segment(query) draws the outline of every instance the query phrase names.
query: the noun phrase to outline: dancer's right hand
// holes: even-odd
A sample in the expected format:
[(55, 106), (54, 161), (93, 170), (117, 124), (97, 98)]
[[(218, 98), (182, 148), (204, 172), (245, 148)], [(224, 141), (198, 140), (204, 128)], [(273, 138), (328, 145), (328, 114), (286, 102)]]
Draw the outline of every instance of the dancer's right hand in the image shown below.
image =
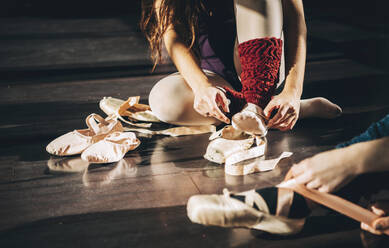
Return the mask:
[(382, 217), (380, 219), (374, 222), (373, 226), (370, 226), (365, 223), (361, 223), (361, 229), (365, 230), (377, 235), (381, 235), (384, 234), (389, 235), (389, 217), (387, 216), (386, 215), (387, 211), (384, 211), (389, 209), (389, 202), (377, 202), (375, 205), (371, 206), (371, 210), (377, 215)]
[[(221, 110), (227, 113), (229, 112), (229, 101), (224, 93), (219, 89), (215, 87), (211, 86), (206, 86), (208, 87), (203, 87), (199, 89), (194, 92), (195, 97), (194, 98), (194, 109), (200, 114), (206, 117), (213, 117), (229, 125), (230, 121)], [(219, 107), (220, 106), (222, 110)]]

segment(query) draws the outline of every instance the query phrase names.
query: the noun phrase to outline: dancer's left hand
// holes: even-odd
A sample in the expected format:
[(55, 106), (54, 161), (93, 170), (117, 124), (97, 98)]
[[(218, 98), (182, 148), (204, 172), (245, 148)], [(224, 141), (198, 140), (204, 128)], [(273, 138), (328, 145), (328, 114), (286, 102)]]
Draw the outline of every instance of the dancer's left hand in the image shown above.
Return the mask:
[[(283, 92), (273, 98), (268, 104), (264, 110), (264, 114), (268, 119), (268, 125), (267, 123), (268, 128), (275, 128), (284, 131), (291, 130), (296, 123), (299, 115), (300, 105), (300, 99), (293, 94), (288, 92)], [(271, 117), (271, 113), (277, 109), (277, 112), (272, 119)]]

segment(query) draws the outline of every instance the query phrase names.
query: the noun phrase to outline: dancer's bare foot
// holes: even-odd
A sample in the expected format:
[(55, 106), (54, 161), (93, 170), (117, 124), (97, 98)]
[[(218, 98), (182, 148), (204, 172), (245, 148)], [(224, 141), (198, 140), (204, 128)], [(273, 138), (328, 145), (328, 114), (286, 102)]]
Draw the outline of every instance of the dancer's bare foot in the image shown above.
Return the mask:
[(341, 115), (342, 111), (342, 109), (337, 105), (333, 103), (325, 98), (321, 97), (317, 97), (313, 98), (301, 100), (300, 101), (300, 111), (299, 118), (305, 118), (316, 117), (320, 118), (329, 119), (335, 118)]
[(250, 103), (248, 103), (244, 109), (240, 112), (236, 114), (232, 117), (232, 126), (236, 129), (241, 130), (245, 132), (254, 134), (260, 136), (265, 136), (267, 132), (267, 127), (265, 123), (265, 120), (263, 116), (263, 110), (258, 106), (254, 104)]

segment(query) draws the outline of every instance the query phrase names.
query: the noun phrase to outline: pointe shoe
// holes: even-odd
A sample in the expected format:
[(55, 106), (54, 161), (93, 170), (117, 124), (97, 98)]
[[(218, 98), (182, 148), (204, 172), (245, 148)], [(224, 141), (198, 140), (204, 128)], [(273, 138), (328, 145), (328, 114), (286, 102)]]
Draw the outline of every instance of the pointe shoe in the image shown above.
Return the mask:
[(222, 195), (196, 195), (189, 198), (187, 205), (187, 215), (192, 222), (199, 224), (226, 227), (244, 227), (263, 231), (274, 234), (283, 235), (289, 235), (297, 233), (303, 228), (306, 219), (299, 216), (295, 218), (288, 218), (289, 212), (293, 201), (300, 201), (297, 203), (305, 204), (305, 199), (299, 196), (301, 198), (294, 198), (294, 193), (290, 190), (287, 191), (274, 188), (268, 188), (263, 190), (263, 198), (257, 191), (252, 190), (232, 195), (225, 188)]
[(46, 150), (50, 154), (58, 156), (68, 156), (73, 155), (80, 154), (86, 149), (93, 144), (104, 138), (106, 136), (113, 132), (118, 131), (123, 131), (123, 128), (120, 122), (115, 119), (108, 118), (104, 119), (99, 115), (92, 113), (86, 119), (86, 123), (89, 129), (83, 129), (75, 130), (71, 132), (65, 134), (55, 139), (47, 145)]
[(139, 146), (140, 142), (136, 137), (135, 133), (129, 132), (114, 132), (103, 139), (87, 148), (81, 155), (82, 159), (91, 163), (109, 163), (116, 162), (122, 159), (127, 152), (134, 149)]
[(268, 128), (267, 127), (265, 123), (265, 119), (263, 116), (263, 110), (258, 106), (254, 104), (250, 103), (248, 103), (246, 107), (240, 112), (236, 114), (232, 117), (232, 126), (236, 129), (259, 136), (263, 137), (266, 136)]

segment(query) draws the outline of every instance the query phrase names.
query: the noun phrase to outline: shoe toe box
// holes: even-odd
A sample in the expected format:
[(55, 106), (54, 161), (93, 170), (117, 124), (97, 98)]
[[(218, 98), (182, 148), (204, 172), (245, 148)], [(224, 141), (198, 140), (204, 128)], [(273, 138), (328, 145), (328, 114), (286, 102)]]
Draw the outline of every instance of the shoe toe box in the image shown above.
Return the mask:
[(83, 151), (91, 144), (91, 140), (87, 137), (80, 135), (75, 131), (74, 131), (63, 135), (57, 138), (48, 144), (46, 148), (46, 151), (51, 154), (58, 156), (64, 156), (80, 154)]

